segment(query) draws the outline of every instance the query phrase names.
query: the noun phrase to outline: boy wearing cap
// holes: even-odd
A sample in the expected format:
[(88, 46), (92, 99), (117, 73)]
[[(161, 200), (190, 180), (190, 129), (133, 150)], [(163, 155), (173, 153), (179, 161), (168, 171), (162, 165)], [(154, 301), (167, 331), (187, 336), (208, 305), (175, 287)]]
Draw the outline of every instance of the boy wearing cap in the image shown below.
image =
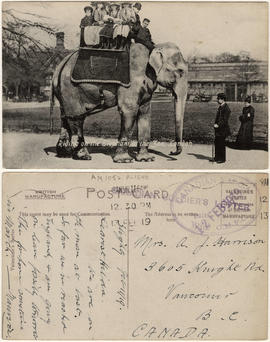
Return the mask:
[(92, 26), (94, 21), (93, 14), (93, 8), (89, 6), (86, 6), (84, 9), (85, 15), (81, 20), (80, 26), (81, 30), (80, 39), (80, 47), (86, 46), (84, 39), (84, 33), (85, 27), (90, 26)]
[(219, 105), (214, 126), (215, 132), (215, 156), (214, 161), (218, 163), (224, 163), (226, 160), (226, 152), (225, 141), (226, 137), (230, 135), (230, 130), (228, 122), (230, 115), (231, 111), (229, 107), (226, 102), (226, 97), (224, 93), (219, 93), (217, 96), (217, 101)]

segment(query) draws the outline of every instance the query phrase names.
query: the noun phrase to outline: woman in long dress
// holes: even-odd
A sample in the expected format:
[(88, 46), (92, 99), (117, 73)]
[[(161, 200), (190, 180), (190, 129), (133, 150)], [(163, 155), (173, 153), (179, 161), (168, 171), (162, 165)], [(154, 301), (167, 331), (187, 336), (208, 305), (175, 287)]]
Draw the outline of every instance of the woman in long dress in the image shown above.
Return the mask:
[(253, 137), (253, 124), (255, 111), (253, 107), (250, 105), (251, 101), (251, 97), (249, 95), (245, 100), (245, 105), (243, 108), (242, 114), (239, 118), (241, 124), (237, 137), (236, 143), (240, 149), (249, 149), (252, 147)]

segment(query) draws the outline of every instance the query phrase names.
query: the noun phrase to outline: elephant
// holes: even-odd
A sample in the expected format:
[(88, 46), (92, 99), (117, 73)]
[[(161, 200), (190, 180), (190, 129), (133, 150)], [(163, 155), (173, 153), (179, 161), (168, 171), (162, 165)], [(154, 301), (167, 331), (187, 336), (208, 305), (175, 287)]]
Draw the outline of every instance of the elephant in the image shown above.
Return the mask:
[(138, 151), (134, 160), (147, 162), (154, 160), (154, 156), (149, 153), (148, 148), (150, 143), (151, 127), (151, 112), (150, 103), (153, 93), (156, 89), (158, 84), (172, 91), (175, 101), (175, 131), (176, 151), (170, 153), (177, 156), (182, 150), (182, 141), (184, 112), (187, 93), (187, 81), (188, 67), (177, 45), (167, 42), (168, 43), (157, 44), (151, 53), (145, 46), (139, 43), (131, 43), (130, 48), (130, 86), (126, 87), (116, 84), (107, 84), (91, 83), (73, 84), (70, 77), (78, 52), (76, 51), (69, 55), (57, 66), (52, 79), (50, 114), (52, 115), (55, 96), (58, 100), (60, 105), (61, 119), (61, 130), (59, 139), (56, 146), (57, 156), (62, 157), (71, 157), (78, 159), (90, 160), (91, 156), (86, 147), (83, 132), (84, 121), (86, 117), (117, 105), (121, 120), (121, 127), (115, 154), (112, 158), (114, 162), (123, 163), (132, 162), (134, 158), (129, 153), (129, 147), (135, 122), (137, 123), (138, 138), (137, 145)]

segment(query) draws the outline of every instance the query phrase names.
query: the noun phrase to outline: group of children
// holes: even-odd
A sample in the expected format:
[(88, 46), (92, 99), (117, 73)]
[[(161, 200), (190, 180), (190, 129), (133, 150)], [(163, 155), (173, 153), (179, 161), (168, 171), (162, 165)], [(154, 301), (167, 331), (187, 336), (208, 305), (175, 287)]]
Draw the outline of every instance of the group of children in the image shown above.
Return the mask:
[(140, 3), (133, 4), (129, 2), (118, 2), (91, 2), (91, 6), (87, 6), (84, 8), (85, 16), (81, 21), (80, 27), (81, 29), (80, 47), (91, 46), (112, 49), (110, 48), (123, 49), (128, 48), (131, 41), (137, 42), (143, 44), (151, 51), (154, 47), (149, 29), (147, 27), (151, 21), (145, 17), (141, 25), (139, 13), (142, 7)]

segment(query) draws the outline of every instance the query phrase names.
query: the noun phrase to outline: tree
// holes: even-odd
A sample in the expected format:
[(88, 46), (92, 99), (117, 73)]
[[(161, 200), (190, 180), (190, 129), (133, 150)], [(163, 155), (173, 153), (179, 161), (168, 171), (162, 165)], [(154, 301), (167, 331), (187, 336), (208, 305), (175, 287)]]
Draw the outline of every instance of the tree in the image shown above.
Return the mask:
[(228, 52), (224, 52), (216, 56), (215, 61), (215, 62), (220, 63), (235, 63), (240, 62), (240, 57), (239, 55), (235, 55)]
[(3, 82), (11, 79), (16, 86), (16, 95), (18, 95), (18, 86), (21, 81), (31, 82), (38, 78), (38, 72), (51, 54), (52, 48), (39, 37), (43, 34), (50, 36), (55, 34), (56, 28), (47, 23), (48, 18), (36, 14), (23, 12), (12, 9), (7, 9), (3, 8), (2, 15), (2, 45), (3, 67)]
[(256, 81), (256, 80), (258, 77), (260, 72), (258, 64), (254, 63), (254, 60), (248, 55), (249, 56), (245, 56), (245, 58), (241, 60), (240, 66), (239, 66), (237, 74), (239, 81), (240, 81), (247, 84), (251, 82), (252, 81)]
[(189, 64), (193, 64), (208, 63), (213, 63), (213, 56), (211, 55), (199, 55), (201, 54), (193, 55), (195, 54), (191, 54), (187, 56), (187, 61)]

